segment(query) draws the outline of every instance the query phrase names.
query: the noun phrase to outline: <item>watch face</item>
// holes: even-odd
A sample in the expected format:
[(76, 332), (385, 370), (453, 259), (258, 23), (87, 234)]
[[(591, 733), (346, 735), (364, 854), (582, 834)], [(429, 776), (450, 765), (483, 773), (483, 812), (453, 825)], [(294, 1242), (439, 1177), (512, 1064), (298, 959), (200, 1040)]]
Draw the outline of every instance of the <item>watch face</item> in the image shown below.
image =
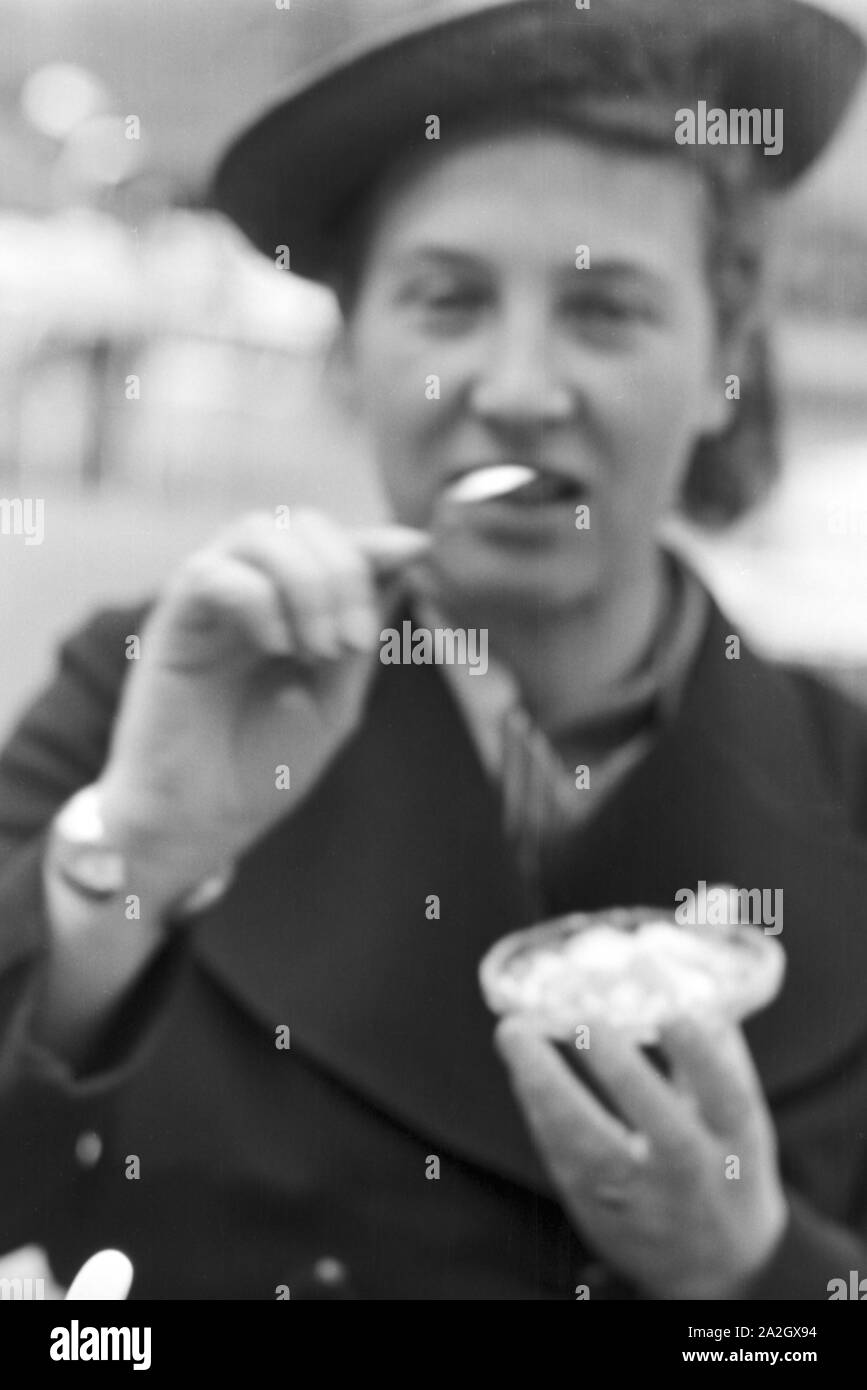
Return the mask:
[(644, 1046), (658, 1042), (661, 1027), (683, 1013), (715, 1011), (737, 1021), (767, 1005), (779, 993), (786, 961), (779, 942), (751, 925), (683, 926), (658, 911), (636, 908), (565, 916), (504, 938), (489, 951), (480, 964), (480, 983), (487, 1005), (497, 1014), (519, 1014), (532, 1019), (551, 1039), (570, 1040), (587, 1020), (582, 1014), (602, 1017)]

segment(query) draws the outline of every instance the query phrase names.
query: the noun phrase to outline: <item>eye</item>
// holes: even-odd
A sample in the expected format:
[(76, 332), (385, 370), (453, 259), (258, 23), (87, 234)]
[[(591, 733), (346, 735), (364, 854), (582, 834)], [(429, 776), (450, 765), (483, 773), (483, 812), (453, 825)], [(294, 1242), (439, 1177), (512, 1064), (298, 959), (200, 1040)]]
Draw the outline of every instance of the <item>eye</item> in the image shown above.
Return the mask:
[(570, 301), (566, 308), (570, 316), (578, 318), (592, 318), (609, 321), (613, 323), (625, 323), (646, 317), (646, 309), (637, 302), (612, 296), (599, 296), (583, 297)]
[(481, 287), (467, 284), (452, 284), (422, 288), (419, 297), (419, 302), (424, 309), (437, 315), (450, 316), (468, 315), (478, 311), (484, 307), (486, 297)]
[(486, 286), (473, 279), (458, 276), (437, 274), (420, 276), (409, 281), (404, 288), (400, 298), (406, 306), (432, 321), (435, 325), (447, 328), (460, 325), (483, 311), (487, 305), (490, 297)]
[(578, 295), (568, 300), (564, 307), (565, 317), (576, 334), (605, 343), (616, 342), (629, 338), (643, 327), (650, 325), (657, 319), (651, 304), (635, 294), (603, 293)]
[(479, 291), (455, 288), (448, 290), (436, 291), (426, 296), (425, 301), (429, 307), (445, 311), (458, 310), (477, 307), (482, 301), (482, 297)]

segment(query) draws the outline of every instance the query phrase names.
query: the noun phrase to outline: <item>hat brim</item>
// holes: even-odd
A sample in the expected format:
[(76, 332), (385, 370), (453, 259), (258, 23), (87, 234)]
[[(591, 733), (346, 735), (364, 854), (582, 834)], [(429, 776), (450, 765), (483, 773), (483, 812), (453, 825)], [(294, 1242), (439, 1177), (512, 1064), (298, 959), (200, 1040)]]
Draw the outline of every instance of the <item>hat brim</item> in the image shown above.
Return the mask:
[[(292, 270), (313, 279), (328, 279), (339, 253), (340, 227), (344, 212), (369, 190), (398, 153), (424, 148), (426, 119), (436, 113), (444, 130), (467, 112), (507, 104), (510, 88), (526, 67), (520, 19), (531, 11), (559, 22), (558, 45), (563, 42), (564, 9), (570, 9), (569, 41), (578, 44), (592, 26), (617, 22), (649, 24), (651, 41), (688, 43), (713, 75), (713, 103), (726, 108), (783, 108), (785, 136), (782, 152), (757, 166), (767, 187), (784, 189), (800, 176), (825, 148), (842, 120), (864, 70), (867, 52), (861, 39), (844, 22), (800, 0), (719, 0), (707, 7), (692, 0), (613, 0), (578, 11), (571, 0), (481, 0), (468, 12), (466, 0), (451, 0), (412, 15), (403, 24), (338, 54), (297, 76), (274, 104), (229, 147), (212, 182), (211, 203), (228, 215), (260, 250), (273, 258), (278, 247), (289, 246)], [(684, 92), (679, 107), (709, 96), (708, 89)], [(452, 80), (457, 57), (462, 75), (460, 84)], [(676, 150), (672, 112), (672, 150)]]

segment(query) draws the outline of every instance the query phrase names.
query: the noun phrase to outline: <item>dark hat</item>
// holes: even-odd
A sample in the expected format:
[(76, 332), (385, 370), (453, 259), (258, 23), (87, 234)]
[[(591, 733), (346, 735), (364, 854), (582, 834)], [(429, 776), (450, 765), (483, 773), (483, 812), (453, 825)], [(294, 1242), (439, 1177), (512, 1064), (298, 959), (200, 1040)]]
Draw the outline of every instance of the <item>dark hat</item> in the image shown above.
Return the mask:
[(756, 175), (767, 188), (785, 188), (811, 164), (838, 128), (865, 66), (865, 45), (845, 23), (803, 0), (589, 0), (589, 9), (578, 8), (574, 0), (431, 0), (422, 7), (395, 0), (396, 21), (296, 76), (282, 96), (224, 154), (213, 183), (212, 202), (232, 218), (260, 250), (273, 257), (278, 246), (289, 246), (291, 269), (314, 279), (327, 279), (339, 255), (340, 233), (347, 215), (399, 156), (430, 148), (426, 134), (428, 117), (439, 117), (442, 142), (459, 123), (496, 111), (507, 121), (531, 105), (541, 115), (557, 95), (610, 112), (607, 128), (675, 150), (675, 111), (707, 100), (708, 107), (778, 109), (784, 112), (783, 152), (755, 160)]

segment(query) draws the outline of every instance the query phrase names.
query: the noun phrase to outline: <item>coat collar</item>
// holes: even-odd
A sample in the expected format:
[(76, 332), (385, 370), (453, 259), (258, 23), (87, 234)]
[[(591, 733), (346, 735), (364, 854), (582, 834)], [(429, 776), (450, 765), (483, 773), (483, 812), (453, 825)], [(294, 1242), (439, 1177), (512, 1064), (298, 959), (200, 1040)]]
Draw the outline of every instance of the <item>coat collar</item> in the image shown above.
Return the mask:
[[(500, 829), (499, 800), (440, 673), (433, 668), (392, 666), (377, 672), (364, 725), (308, 801), (247, 854), (232, 892), (200, 922), (196, 948), (199, 959), (259, 1022), (268, 1047), (279, 1024), (290, 1025), (293, 1051), (327, 1069), (438, 1152), (437, 1146), (541, 1192), (549, 1190), (492, 1048), (493, 1020), (478, 994), (477, 964), (491, 942), (526, 922), (521, 885)], [(705, 880), (783, 889), (788, 976), (781, 998), (746, 1030), (767, 1091), (773, 1100), (822, 1077), (865, 1032), (862, 1007), (850, 982), (867, 974), (867, 933), (859, 925), (867, 881), (867, 856), (833, 799), (794, 683), (742, 649), (738, 662), (725, 657), (730, 627), (715, 608), (676, 720), (587, 828), (570, 839), (551, 878), (550, 913), (640, 902), (673, 907), (675, 891)], [(426, 903), (439, 898), (440, 919), (428, 919)]]

